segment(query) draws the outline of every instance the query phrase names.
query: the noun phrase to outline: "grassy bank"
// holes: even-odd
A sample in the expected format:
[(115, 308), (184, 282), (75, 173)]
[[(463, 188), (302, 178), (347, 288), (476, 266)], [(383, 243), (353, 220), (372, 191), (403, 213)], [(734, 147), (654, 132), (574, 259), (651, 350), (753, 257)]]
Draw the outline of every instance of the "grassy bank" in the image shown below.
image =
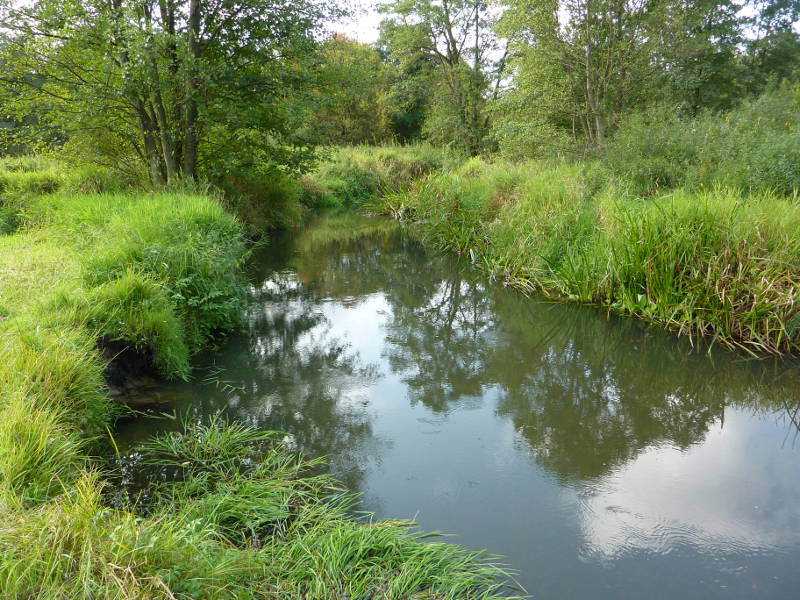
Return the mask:
[(364, 146), (330, 148), (323, 152), (323, 158), (313, 171), (308, 174), (301, 180), (304, 200), (307, 205), (320, 208), (358, 208), (386, 194), (407, 188), (417, 179), (445, 168), (457, 166), (464, 158), (459, 154), (427, 145), (374, 147)]
[(376, 210), (417, 222), (428, 242), (440, 248), (464, 254), (494, 277), (523, 290), (559, 298), (600, 305), (659, 323), (685, 334), (705, 336), (752, 353), (796, 353), (800, 348), (800, 207), (795, 200), (766, 192), (747, 196), (734, 189), (717, 188), (705, 191), (676, 190), (646, 199), (633, 195), (625, 185), (598, 180), (586, 166), (563, 163), (490, 164), (474, 158), (456, 169), (419, 180), (411, 188), (376, 201)]
[(237, 325), (245, 297), (241, 268), (248, 253), (241, 222), (226, 212), (218, 200), (200, 194), (124, 192), (113, 178), (88, 189), (117, 191), (85, 194), (83, 177), (27, 162), (22, 169), (12, 162), (0, 166), (0, 205), (7, 231), (0, 238), (0, 595), (8, 599), (299, 598), (496, 598), (501, 572), (482, 557), (448, 544), (423, 544), (404, 522), (371, 523), (350, 518), (355, 500), (337, 489), (333, 479), (310, 474), (311, 464), (283, 448), (273, 435), (216, 420), (208, 425), (187, 424), (186, 432), (152, 441), (136, 455), (152, 468), (146, 485), (149, 502), (112, 505), (104, 489), (120, 479), (123, 466), (92, 458), (92, 454), (112, 452), (107, 429), (121, 409), (108, 395), (109, 362), (133, 364), (172, 379), (189, 376), (191, 355)]

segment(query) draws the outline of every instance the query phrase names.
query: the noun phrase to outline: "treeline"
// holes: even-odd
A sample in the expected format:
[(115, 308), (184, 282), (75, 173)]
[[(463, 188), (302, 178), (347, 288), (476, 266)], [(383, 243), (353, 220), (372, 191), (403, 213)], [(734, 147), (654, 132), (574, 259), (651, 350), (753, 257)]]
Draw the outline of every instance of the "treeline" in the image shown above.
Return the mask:
[(499, 152), (514, 159), (588, 153), (602, 147), (619, 131), (641, 130), (642, 122), (679, 122), (729, 110), (778, 87), (781, 82), (795, 82), (800, 74), (800, 38), (793, 28), (800, 17), (800, 3), (790, 0), (744, 3), (725, 0), (536, 0), (513, 0), (496, 4), (475, 0), (408, 0), (385, 4), (380, 39), (374, 48), (339, 37), (327, 41), (324, 48), (342, 69), (335, 105), (323, 113), (329, 143), (344, 144), (423, 139), (473, 154)]
[[(514, 0), (496, 3), (483, 0), (395, 0), (381, 6), (384, 15), (377, 44), (367, 45), (331, 32), (330, 25), (346, 12), (335, 1), (229, 0), (114, 0), (110, 2), (39, 1), (0, 8), (4, 29), (0, 36), (0, 154), (58, 147), (65, 156), (145, 175), (158, 185), (189, 177), (222, 182), (234, 190), (244, 181), (273, 183), (278, 172), (300, 175), (313, 165), (317, 146), (427, 142), (471, 155), (495, 153), (514, 159), (615, 152), (636, 136), (642, 144), (672, 128), (697, 137), (685, 123), (704, 123), (763, 95), (783, 93), (782, 111), (800, 74), (800, 37), (793, 27), (800, 17), (798, 0), (735, 1), (731, 0)], [(653, 169), (658, 183), (682, 176)], [(795, 126), (797, 109), (791, 106), (788, 127)], [(690, 163), (695, 157), (686, 155), (677, 162)], [(709, 145), (727, 144), (724, 136)], [(714, 129), (702, 124), (702, 136)], [(672, 163), (672, 154), (657, 159)]]

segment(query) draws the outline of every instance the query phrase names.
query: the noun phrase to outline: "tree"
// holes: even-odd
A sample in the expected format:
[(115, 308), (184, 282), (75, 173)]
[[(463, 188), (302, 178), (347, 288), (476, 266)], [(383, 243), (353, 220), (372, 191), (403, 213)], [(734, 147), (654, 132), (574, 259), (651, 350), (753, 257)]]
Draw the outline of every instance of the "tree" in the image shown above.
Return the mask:
[(304, 156), (303, 141), (292, 138), (297, 127), (289, 109), (302, 93), (308, 57), (313, 54), (315, 28), (329, 8), (312, 0), (298, 2), (223, 0), (40, 0), (16, 8), (7, 0), (0, 7), (0, 18), (9, 32), (6, 52), (14, 57), (6, 63), (0, 81), (14, 95), (10, 107), (20, 117), (42, 108), (42, 99), (48, 99), (47, 110), (38, 118), (64, 130), (72, 140), (100, 154), (107, 161), (133, 160), (146, 165), (152, 182), (159, 183), (228, 168), (242, 149), (255, 149), (290, 168), (297, 167)]
[(435, 143), (457, 145), (472, 154), (481, 152), (489, 123), (485, 109), (487, 98), (491, 91), (491, 81), (500, 77), (505, 61), (497, 58), (498, 42), (491, 29), (494, 19), (487, 2), (480, 0), (398, 0), (384, 7), (384, 11), (393, 15), (382, 24), (382, 41), (388, 51), (389, 57), (404, 68), (409, 65), (429, 62), (433, 68), (422, 73), (429, 78), (432, 94), (426, 112), (423, 130), (426, 137)]
[(747, 90), (753, 94), (762, 92), (768, 83), (789, 80), (797, 81), (800, 76), (800, 36), (794, 31), (794, 26), (800, 19), (800, 0), (756, 0), (751, 5), (753, 14), (748, 24), (755, 36), (748, 41), (744, 67), (751, 76)]
[(382, 103), (389, 117), (391, 130), (395, 139), (404, 142), (420, 140), (423, 135), (423, 127), (426, 114), (433, 101), (437, 61), (429, 54), (417, 52), (405, 52), (393, 46), (395, 23), (389, 19), (381, 23), (381, 35), (378, 41), (378, 49), (386, 65), (388, 78), (386, 90), (382, 97)]
[(319, 91), (319, 107), (311, 113), (313, 121), (310, 125), (323, 143), (343, 145), (380, 143), (391, 137), (388, 119), (382, 100), (388, 84), (388, 73), (379, 53), (371, 46), (349, 39), (342, 35), (335, 35), (320, 45), (320, 54), (323, 60), (323, 77)]
[(661, 25), (653, 30), (659, 36), (656, 59), (660, 64), (666, 82), (665, 99), (675, 102), (692, 116), (696, 116), (700, 110), (705, 108), (718, 109), (731, 108), (743, 95), (742, 79), (744, 75), (741, 64), (737, 60), (738, 49), (743, 41), (743, 18), (737, 15), (741, 7), (731, 0), (679, 0), (666, 3), (662, 11)]
[(513, 118), (527, 119), (569, 132), (575, 139), (579, 134), (591, 144), (600, 144), (625, 110), (640, 103), (651, 86), (657, 72), (651, 59), (653, 46), (652, 25), (657, 17), (654, 0), (511, 0), (498, 29), (509, 38), (515, 79), (503, 104), (515, 106), (523, 112)]

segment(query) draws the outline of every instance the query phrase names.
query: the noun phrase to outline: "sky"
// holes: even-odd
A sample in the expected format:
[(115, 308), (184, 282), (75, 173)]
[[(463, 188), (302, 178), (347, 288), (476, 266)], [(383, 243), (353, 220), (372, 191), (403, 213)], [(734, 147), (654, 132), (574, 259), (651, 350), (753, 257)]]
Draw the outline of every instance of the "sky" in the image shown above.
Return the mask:
[(379, 34), (379, 23), (385, 16), (378, 12), (378, 7), (384, 3), (377, 0), (349, 0), (348, 5), (353, 11), (353, 16), (331, 26), (332, 30), (344, 34), (348, 37), (364, 43), (373, 43), (377, 41)]

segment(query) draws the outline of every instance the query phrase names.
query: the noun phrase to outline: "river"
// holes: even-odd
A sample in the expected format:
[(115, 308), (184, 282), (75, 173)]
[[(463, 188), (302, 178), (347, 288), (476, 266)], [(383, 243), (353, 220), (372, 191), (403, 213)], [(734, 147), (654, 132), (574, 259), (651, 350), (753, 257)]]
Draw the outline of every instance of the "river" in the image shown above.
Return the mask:
[[(287, 431), (287, 441), (311, 456), (328, 455), (331, 468), (351, 490), (362, 493), (362, 508), (384, 518), (412, 518), (424, 529), (454, 534), (445, 540), (502, 555), (526, 590), (537, 599), (800, 599), (800, 365), (783, 361), (754, 361), (723, 349), (698, 346), (634, 319), (614, 317), (596, 309), (527, 298), (490, 281), (456, 257), (429, 255), (411, 234), (388, 220), (329, 216), (298, 232), (278, 234), (255, 254), (251, 267), (252, 299), (245, 331), (230, 338), (220, 350), (200, 357), (193, 382), (164, 385), (148, 392), (161, 411), (202, 419), (218, 411), (256, 426)], [(120, 422), (117, 442), (127, 449), (151, 433), (175, 426), (176, 420), (139, 418)]]

